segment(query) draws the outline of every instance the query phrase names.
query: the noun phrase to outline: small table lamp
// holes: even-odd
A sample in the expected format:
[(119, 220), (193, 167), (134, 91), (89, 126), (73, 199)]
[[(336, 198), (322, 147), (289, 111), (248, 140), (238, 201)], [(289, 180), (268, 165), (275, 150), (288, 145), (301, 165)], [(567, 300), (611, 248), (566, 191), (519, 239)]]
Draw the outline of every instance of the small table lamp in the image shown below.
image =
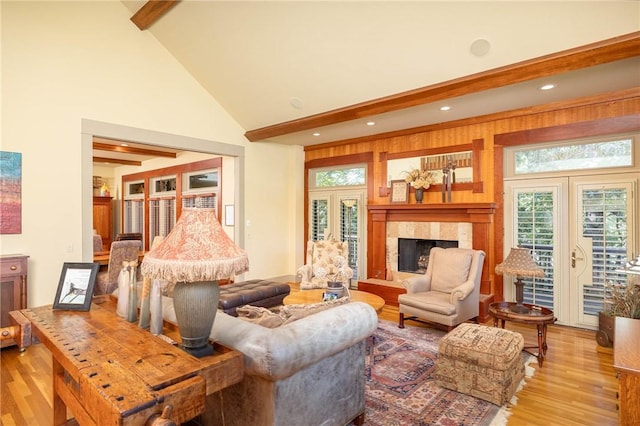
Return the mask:
[(528, 249), (522, 248), (512, 248), (509, 254), (505, 260), (495, 268), (495, 272), (500, 275), (516, 275), (516, 280), (515, 284), (516, 288), (516, 305), (511, 308), (512, 311), (518, 313), (526, 313), (530, 310), (522, 304), (524, 299), (523, 290), (524, 284), (522, 280), (522, 276), (529, 277), (544, 277), (544, 270), (538, 266), (533, 259)]
[(151, 279), (159, 279), (176, 283), (173, 296), (174, 307), (182, 342), (182, 348), (193, 355), (199, 357), (213, 353), (213, 349), (208, 340), (218, 307), (219, 295), (218, 280), (243, 273), (248, 270), (248, 259), (245, 251), (237, 247), (224, 231), (216, 217), (214, 208), (183, 208), (181, 216), (170, 233), (155, 247), (145, 255), (141, 267), (142, 274)]

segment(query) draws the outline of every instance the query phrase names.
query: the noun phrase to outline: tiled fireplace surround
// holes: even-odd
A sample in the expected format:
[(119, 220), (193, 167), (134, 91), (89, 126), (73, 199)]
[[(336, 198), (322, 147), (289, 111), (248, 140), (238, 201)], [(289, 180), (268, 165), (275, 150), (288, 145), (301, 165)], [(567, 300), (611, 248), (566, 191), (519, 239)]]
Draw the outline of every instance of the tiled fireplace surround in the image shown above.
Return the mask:
[(480, 319), (486, 316), (487, 305), (493, 300), (492, 284), (489, 278), (489, 264), (491, 263), (490, 226), (493, 221), (496, 207), (495, 203), (445, 203), (441, 204), (393, 204), (368, 206), (370, 232), (368, 244), (368, 264), (369, 278), (375, 281), (384, 280), (387, 276), (387, 266), (393, 271), (397, 270), (397, 238), (410, 238), (456, 240), (461, 248), (471, 248), (483, 250), (486, 256), (482, 274), (481, 286)]
[(387, 222), (387, 229), (386, 250), (388, 261), (388, 268), (393, 272), (398, 271), (398, 238), (412, 238), (428, 240), (436, 240), (457, 241), (460, 248), (472, 249), (472, 227), (471, 223), (459, 222), (454, 223), (440, 222)]

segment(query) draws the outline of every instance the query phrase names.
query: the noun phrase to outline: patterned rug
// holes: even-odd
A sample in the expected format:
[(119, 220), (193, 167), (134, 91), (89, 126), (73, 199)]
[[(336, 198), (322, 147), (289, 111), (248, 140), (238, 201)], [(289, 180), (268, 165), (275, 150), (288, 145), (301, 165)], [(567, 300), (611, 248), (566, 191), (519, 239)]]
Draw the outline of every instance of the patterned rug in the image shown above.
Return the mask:
[[(398, 328), (397, 324), (380, 319), (377, 331), (370, 337), (367, 346), (366, 371), (366, 401), (365, 426), (425, 426), (429, 425), (458, 426), (469, 425), (480, 426), (506, 424), (506, 407), (500, 407), (486, 401), (443, 388), (437, 385), (432, 377), (434, 371), (439, 341), (445, 332), (407, 325), (405, 329)], [(527, 377), (532, 374), (533, 369), (527, 366)]]

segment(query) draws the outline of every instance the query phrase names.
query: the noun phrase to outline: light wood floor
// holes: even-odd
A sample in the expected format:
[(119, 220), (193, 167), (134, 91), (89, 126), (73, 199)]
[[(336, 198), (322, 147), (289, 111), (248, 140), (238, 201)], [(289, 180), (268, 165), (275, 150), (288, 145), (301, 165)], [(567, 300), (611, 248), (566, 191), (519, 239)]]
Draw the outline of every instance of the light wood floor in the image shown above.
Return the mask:
[[(594, 332), (553, 325), (549, 327), (547, 357), (541, 369), (535, 364), (535, 374), (518, 394), (518, 404), (510, 409), (512, 414), (509, 418), (508, 425), (570, 426), (575, 425), (618, 425), (616, 404), (617, 381), (612, 365), (612, 350), (597, 346)], [(42, 344), (37, 344), (20, 353), (16, 347), (3, 348), (0, 353), (1, 373), (0, 381), (1, 401), (0, 419), (3, 426), (22, 425), (46, 426), (52, 424), (51, 355)], [(523, 333), (527, 343), (536, 341), (535, 327), (508, 323), (506, 328)], [(397, 322), (398, 314), (397, 308), (385, 306), (379, 318)], [(419, 323), (407, 321), (408, 325), (424, 326)]]

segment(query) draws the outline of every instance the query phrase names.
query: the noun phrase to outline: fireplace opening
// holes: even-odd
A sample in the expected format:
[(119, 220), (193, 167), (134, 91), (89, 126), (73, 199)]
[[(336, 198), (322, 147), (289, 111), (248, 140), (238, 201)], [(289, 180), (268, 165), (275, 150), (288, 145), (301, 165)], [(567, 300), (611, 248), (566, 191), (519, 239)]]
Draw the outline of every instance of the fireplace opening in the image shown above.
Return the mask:
[(398, 238), (398, 271), (403, 272), (420, 273), (425, 274), (428, 265), (429, 253), (432, 247), (438, 247), (447, 248), (458, 247), (458, 241), (425, 239), (405, 238)]

